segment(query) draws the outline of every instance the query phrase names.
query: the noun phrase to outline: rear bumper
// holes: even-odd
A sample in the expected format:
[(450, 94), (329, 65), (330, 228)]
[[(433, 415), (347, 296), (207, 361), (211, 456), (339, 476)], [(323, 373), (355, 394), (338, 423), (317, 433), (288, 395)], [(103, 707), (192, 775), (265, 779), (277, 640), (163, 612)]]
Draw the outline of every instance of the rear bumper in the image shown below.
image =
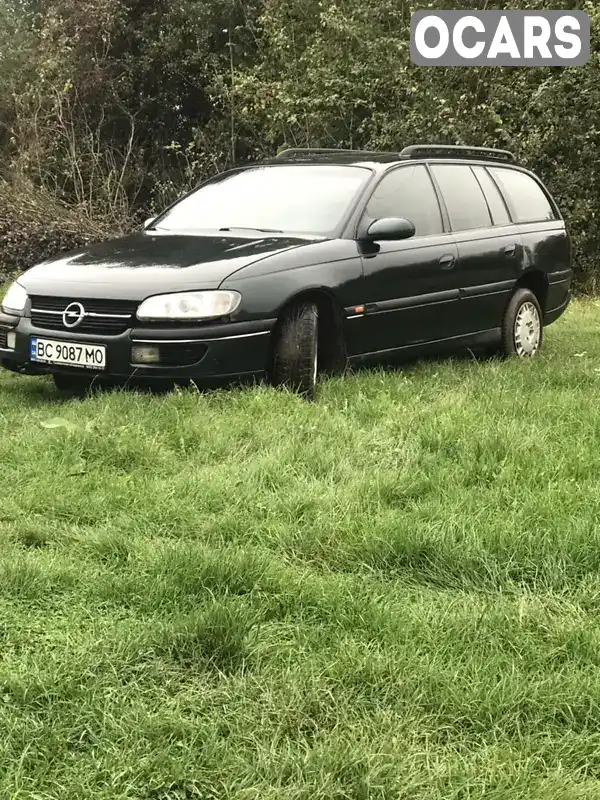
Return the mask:
[(544, 315), (544, 325), (549, 325), (558, 319), (566, 310), (570, 302), (571, 297), (572, 269), (568, 269), (555, 272), (549, 274), (548, 291), (546, 301), (546, 311)]
[(544, 314), (544, 318), (543, 323), (545, 327), (551, 324), (556, 321), (559, 317), (563, 315), (570, 303), (571, 298), (570, 295), (563, 300), (559, 306), (550, 309)]
[[(266, 368), (270, 336), (275, 320), (263, 320), (185, 328), (132, 328), (117, 336), (79, 335), (74, 332), (49, 330), (34, 327), (28, 317), (15, 318), (0, 313), (0, 367), (23, 374), (71, 374), (120, 379), (134, 378), (138, 379), (193, 380), (200, 384), (264, 374)], [(81, 368), (39, 363), (30, 359), (30, 340), (32, 336), (78, 344), (106, 346), (106, 369), (90, 370)], [(160, 349), (161, 361), (157, 364), (137, 364), (132, 357), (132, 349), (136, 344)]]

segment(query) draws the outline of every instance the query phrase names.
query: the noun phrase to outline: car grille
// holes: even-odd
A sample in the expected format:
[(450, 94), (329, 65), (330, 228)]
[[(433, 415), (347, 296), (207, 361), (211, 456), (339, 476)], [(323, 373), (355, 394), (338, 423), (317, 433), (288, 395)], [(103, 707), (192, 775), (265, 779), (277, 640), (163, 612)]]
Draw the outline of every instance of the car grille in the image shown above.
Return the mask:
[(7, 349), (7, 339), (8, 331), (4, 329), (0, 329), (0, 349)]
[[(137, 308), (137, 303), (128, 301), (113, 300), (83, 299), (37, 296), (31, 296), (31, 321), (35, 327), (48, 330), (69, 331), (76, 333), (111, 335), (117, 335), (124, 332), (130, 327)], [(63, 312), (72, 303), (80, 303), (84, 310), (86, 315), (80, 324), (71, 328), (64, 325), (63, 318)]]

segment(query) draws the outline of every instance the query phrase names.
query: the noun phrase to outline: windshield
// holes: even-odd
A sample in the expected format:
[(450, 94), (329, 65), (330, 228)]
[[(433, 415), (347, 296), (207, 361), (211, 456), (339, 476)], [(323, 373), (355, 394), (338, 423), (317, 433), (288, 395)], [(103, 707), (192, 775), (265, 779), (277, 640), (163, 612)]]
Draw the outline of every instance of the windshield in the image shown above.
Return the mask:
[(369, 179), (370, 171), (362, 167), (333, 165), (287, 165), (254, 167), (225, 175), (203, 186), (176, 204), (159, 219), (154, 227), (158, 230), (175, 231), (208, 229), (215, 230), (231, 230), (242, 229), (327, 235), (336, 229), (360, 187)]

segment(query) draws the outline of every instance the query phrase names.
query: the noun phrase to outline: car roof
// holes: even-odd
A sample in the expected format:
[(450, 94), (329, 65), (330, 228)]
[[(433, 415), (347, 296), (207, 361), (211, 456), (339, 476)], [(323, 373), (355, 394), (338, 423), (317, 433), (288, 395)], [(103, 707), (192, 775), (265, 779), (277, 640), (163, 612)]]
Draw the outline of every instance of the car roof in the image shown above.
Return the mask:
[(262, 160), (262, 164), (280, 165), (284, 164), (331, 165), (343, 165), (366, 166), (377, 169), (384, 169), (395, 163), (418, 160), (467, 161), (478, 161), (492, 163), (502, 163), (517, 167), (514, 155), (508, 151), (492, 148), (449, 145), (411, 145), (397, 151), (374, 151), (325, 148), (289, 148), (282, 151), (273, 159)]

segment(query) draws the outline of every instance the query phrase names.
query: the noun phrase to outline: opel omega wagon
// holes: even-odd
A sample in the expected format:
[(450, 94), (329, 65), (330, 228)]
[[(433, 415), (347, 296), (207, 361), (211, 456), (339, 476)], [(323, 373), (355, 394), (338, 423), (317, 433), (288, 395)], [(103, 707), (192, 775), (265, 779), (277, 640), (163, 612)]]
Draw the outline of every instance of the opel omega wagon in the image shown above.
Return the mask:
[(52, 374), (58, 389), (84, 388), (97, 378), (193, 381), (199, 386), (256, 377), (311, 397), (320, 373), (341, 373), (348, 365), (386, 360), (390, 355), (429, 353), (452, 347), (484, 348), (523, 358), (535, 356), (542, 346), (543, 330), (563, 313), (570, 299), (571, 241), (557, 205), (539, 177), (516, 163), (510, 152), (495, 149), (438, 145), (411, 145), (398, 153), (290, 148), (274, 159), (228, 170), (209, 179), (130, 235), (55, 257), (28, 270), (9, 287), (0, 314), (0, 364), (8, 370), (30, 374)]

